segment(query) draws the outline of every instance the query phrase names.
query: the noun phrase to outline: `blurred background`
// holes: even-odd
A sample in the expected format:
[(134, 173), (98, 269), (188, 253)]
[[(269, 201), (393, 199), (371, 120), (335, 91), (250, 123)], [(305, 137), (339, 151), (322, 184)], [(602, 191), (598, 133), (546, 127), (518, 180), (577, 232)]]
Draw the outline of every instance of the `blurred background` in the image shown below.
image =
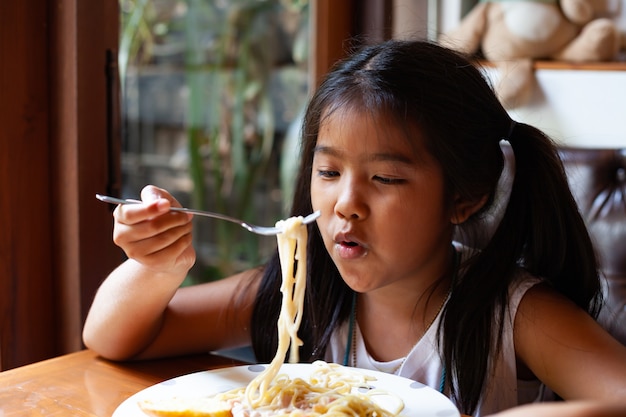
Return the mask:
[[(100, 283), (125, 257), (112, 241), (112, 207), (96, 200), (95, 193), (137, 198), (142, 187), (151, 183), (170, 190), (184, 206), (219, 211), (254, 223), (271, 225), (288, 215), (298, 149), (300, 118), (308, 97), (333, 63), (357, 46), (392, 38), (419, 38), (436, 40), (439, 34), (453, 28), (477, 4), (476, 0), (120, 0), (97, 2), (90, 0), (25, 0), (0, 2), (0, 296), (0, 371), (81, 349), (82, 322)], [(600, 139), (610, 146), (624, 145), (623, 99), (626, 95), (626, 67), (620, 62), (600, 67), (538, 68), (538, 87), (527, 107), (516, 110), (515, 118), (539, 124), (560, 139), (578, 144)], [(198, 259), (185, 284), (213, 280), (263, 262), (275, 247), (275, 238), (262, 238), (229, 223), (197, 218), (194, 222)], [(614, 20), (626, 32), (625, 0), (606, 0)]]

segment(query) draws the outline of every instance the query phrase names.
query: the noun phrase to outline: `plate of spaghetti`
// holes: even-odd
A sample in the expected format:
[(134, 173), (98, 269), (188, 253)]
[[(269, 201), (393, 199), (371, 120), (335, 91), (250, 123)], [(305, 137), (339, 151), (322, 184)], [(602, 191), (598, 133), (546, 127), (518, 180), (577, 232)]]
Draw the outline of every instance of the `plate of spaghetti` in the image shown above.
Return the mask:
[(319, 361), (311, 364), (283, 364), (270, 385), (246, 391), (252, 381), (269, 369), (270, 365), (245, 365), (194, 373), (174, 378), (147, 388), (131, 396), (116, 409), (112, 417), (178, 416), (211, 417), (329, 416), (389, 417), (394, 416), (459, 417), (459, 412), (449, 399), (434, 389), (409, 379), (379, 372), (354, 368)]

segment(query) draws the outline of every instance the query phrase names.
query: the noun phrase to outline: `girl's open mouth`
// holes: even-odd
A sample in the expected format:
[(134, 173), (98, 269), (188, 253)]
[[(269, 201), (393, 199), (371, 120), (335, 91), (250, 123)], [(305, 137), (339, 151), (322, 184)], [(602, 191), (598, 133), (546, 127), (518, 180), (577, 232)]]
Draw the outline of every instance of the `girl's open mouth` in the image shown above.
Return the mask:
[(363, 256), (367, 253), (367, 249), (363, 246), (356, 242), (352, 241), (341, 241), (336, 244), (335, 248), (336, 252), (340, 258), (345, 259), (355, 259), (359, 258)]

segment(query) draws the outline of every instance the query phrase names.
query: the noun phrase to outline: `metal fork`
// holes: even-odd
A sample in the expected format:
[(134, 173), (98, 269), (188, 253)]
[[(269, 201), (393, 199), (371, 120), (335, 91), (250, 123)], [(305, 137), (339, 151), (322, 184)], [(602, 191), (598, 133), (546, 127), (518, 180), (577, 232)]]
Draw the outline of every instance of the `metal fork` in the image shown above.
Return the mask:
[[(192, 209), (176, 207), (171, 207), (170, 211), (190, 213), (196, 215), (205, 216), (232, 222), (238, 224), (249, 231), (260, 235), (269, 236), (278, 234), (282, 232), (282, 229), (278, 227), (269, 227), (254, 225), (229, 216), (217, 213)], [(122, 199), (104, 195), (96, 194), (96, 198), (104, 202), (114, 204), (142, 204), (142, 201), (133, 199)], [(321, 214), (319, 210), (303, 218), (302, 224), (309, 224), (316, 220)]]

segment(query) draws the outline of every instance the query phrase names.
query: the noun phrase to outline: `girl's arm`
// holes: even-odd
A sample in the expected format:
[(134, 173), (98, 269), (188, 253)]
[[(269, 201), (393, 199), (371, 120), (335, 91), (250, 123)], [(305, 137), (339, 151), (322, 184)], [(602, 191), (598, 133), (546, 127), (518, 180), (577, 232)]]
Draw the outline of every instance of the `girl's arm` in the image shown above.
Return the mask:
[[(112, 272), (99, 288), (87, 317), (83, 332), (84, 344), (107, 358), (118, 360), (172, 355), (197, 352), (244, 343), (248, 338), (246, 326), (249, 321), (255, 291), (241, 291), (259, 271), (250, 271), (219, 282), (178, 289), (196, 259), (191, 238), (191, 215), (169, 212), (170, 204), (179, 204), (165, 191), (148, 185), (141, 193), (145, 204), (118, 206), (115, 211), (114, 240), (126, 253), (129, 259)], [(248, 297), (235, 305), (234, 301), (240, 292)]]
[(612, 402), (570, 401), (570, 402), (537, 403), (520, 406), (492, 415), (494, 417), (622, 417), (626, 415), (626, 405)]
[(83, 332), (83, 339), (86, 346), (108, 359), (117, 360), (139, 359), (172, 356), (211, 351), (217, 349), (244, 345), (250, 342), (249, 325), (257, 282), (254, 278), (260, 275), (260, 271), (252, 270), (215, 282), (180, 288), (172, 286), (167, 277), (147, 273), (134, 260), (128, 260), (114, 271), (104, 282), (97, 293), (88, 315)]
[(522, 300), (515, 319), (515, 348), (518, 361), (525, 365), (531, 372), (565, 400), (619, 400), (626, 404), (626, 347), (613, 338), (589, 315), (569, 300), (546, 286), (538, 285), (529, 290)]

